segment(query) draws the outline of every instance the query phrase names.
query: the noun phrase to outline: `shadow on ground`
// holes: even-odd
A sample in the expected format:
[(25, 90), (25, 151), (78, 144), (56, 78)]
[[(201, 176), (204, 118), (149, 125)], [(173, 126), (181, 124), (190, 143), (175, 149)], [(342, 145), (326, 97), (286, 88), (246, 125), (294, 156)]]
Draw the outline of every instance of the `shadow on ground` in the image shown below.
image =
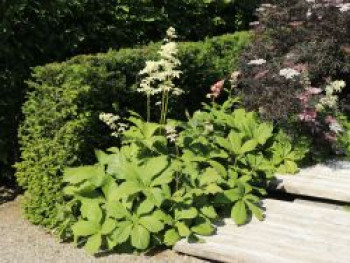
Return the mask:
[(17, 188), (19, 187), (11, 186), (4, 186), (0, 185), (0, 205), (6, 203), (6, 202), (14, 200), (21, 191)]

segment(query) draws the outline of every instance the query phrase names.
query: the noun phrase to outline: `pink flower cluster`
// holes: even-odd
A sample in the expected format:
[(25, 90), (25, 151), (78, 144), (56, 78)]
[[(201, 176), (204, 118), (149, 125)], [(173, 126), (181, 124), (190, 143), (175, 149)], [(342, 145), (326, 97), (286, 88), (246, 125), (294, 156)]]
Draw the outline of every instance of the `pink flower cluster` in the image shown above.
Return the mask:
[(219, 97), (224, 88), (225, 80), (221, 80), (215, 83), (215, 84), (211, 86), (211, 93), (209, 93), (207, 97), (213, 99), (215, 99)]
[(299, 115), (299, 119), (302, 121), (307, 122), (311, 122), (316, 124), (317, 123), (316, 119), (317, 117), (317, 113), (316, 109), (308, 108), (306, 109), (304, 109)]
[(301, 101), (302, 111), (298, 116), (299, 120), (307, 124), (311, 129), (312, 133), (321, 133), (326, 140), (330, 142), (336, 142), (338, 133), (343, 129), (335, 117), (328, 113), (325, 117), (320, 115), (316, 108), (312, 103), (313, 100), (320, 100), (316, 97), (322, 93), (322, 89), (313, 87), (309, 86), (311, 87), (304, 89), (306, 90), (297, 97)]
[(301, 93), (298, 98), (299, 98), (302, 103), (303, 106), (306, 107), (308, 106), (309, 102), (314, 95), (317, 95), (321, 93), (322, 91), (322, 89), (313, 87), (306, 89), (305, 92)]
[(318, 114), (318, 113), (315, 107), (311, 105), (311, 101), (315, 95), (317, 95), (321, 93), (323, 91), (319, 88), (311, 87), (307, 88), (306, 88), (304, 92), (299, 95), (298, 97), (301, 103), (302, 108), (302, 112), (298, 115), (300, 121), (304, 122), (310, 125), (312, 129), (313, 133), (319, 130), (319, 124), (317, 120)]

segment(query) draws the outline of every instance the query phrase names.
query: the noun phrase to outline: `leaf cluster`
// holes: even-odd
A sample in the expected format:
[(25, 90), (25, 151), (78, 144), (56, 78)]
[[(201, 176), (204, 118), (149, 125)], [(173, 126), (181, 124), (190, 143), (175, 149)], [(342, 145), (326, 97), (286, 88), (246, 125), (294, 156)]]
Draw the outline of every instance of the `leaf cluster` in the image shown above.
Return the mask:
[(200, 236), (211, 235), (216, 231), (215, 222), (222, 216), (229, 215), (239, 225), (245, 224), (254, 216), (260, 220), (265, 217), (261, 205), (261, 197), (265, 195), (267, 185), (275, 172), (297, 173), (297, 162), (303, 155), (292, 150), (291, 144), (275, 133), (272, 124), (260, 122), (255, 113), (247, 112), (243, 109), (234, 109), (235, 100), (229, 99), (221, 106), (217, 104), (206, 105), (203, 110), (196, 113), (186, 122), (170, 121), (177, 124), (177, 128), (181, 130), (175, 143), (168, 142), (163, 124), (145, 122), (134, 112), (129, 119), (132, 128), (122, 134), (122, 146), (118, 148), (109, 148), (106, 152), (96, 151), (98, 164), (65, 169), (63, 181), (67, 184), (64, 191), (69, 199), (67, 206), (68, 215), (65, 229), (61, 229), (63, 234), (71, 233), (77, 243), (91, 253), (95, 253), (101, 250), (142, 251), (163, 245), (171, 246), (181, 239), (200, 240)]

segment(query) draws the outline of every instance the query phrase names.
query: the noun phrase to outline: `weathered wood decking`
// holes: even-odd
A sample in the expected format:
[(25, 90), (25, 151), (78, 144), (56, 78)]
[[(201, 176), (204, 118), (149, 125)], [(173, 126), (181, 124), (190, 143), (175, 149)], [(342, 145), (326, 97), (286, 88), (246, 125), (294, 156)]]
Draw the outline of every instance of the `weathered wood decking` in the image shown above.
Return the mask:
[(265, 221), (260, 222), (254, 219), (250, 224), (244, 226), (238, 227), (229, 219), (225, 219), (225, 225), (218, 227), (217, 234), (210, 237), (204, 237), (205, 243), (200, 243), (190, 244), (183, 240), (177, 243), (174, 249), (179, 252), (192, 255), (211, 260), (223, 262), (252, 263), (304, 263), (308, 262), (319, 263), (341, 262), (348, 263), (350, 260), (350, 213), (348, 212), (319, 207), (313, 207), (304, 204), (273, 200), (266, 200), (265, 205), (267, 209)]
[[(342, 210), (340, 206), (331, 205), (309, 201), (298, 200), (291, 202), (268, 199), (263, 202), (266, 209), (266, 219), (262, 223), (254, 219), (249, 224), (239, 227), (234, 224), (231, 219), (224, 219), (225, 225), (219, 226), (216, 235), (204, 237), (205, 243), (194, 243), (190, 244), (184, 240), (177, 243), (174, 249), (179, 252), (211, 260), (222, 262), (254, 263), (350, 263), (350, 212)], [(298, 175), (279, 175), (276, 182), (277, 190), (283, 191), (287, 194), (293, 194), (350, 203), (350, 162), (333, 162), (328, 164), (318, 165), (306, 169), (302, 169)]]
[(276, 183), (278, 189), (286, 192), (287, 193), (319, 198), (344, 202), (350, 202), (350, 162), (334, 162), (327, 164), (321, 164), (308, 168), (302, 169), (298, 175), (278, 175)]

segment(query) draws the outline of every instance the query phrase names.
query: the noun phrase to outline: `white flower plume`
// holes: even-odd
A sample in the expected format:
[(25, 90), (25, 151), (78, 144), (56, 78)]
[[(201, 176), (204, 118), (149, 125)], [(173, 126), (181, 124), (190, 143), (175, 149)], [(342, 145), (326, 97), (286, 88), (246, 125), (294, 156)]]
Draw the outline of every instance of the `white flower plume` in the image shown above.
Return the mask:
[(167, 30), (167, 36), (164, 40), (164, 43), (161, 47), (159, 52), (160, 60), (156, 61), (147, 61), (145, 68), (141, 70), (139, 74), (144, 76), (141, 81), (140, 86), (137, 90), (148, 95), (153, 95), (161, 93), (164, 91), (168, 92), (176, 96), (182, 94), (183, 92), (181, 89), (177, 88), (173, 82), (175, 79), (179, 78), (182, 72), (177, 69), (181, 64), (181, 63), (177, 57), (178, 52), (177, 43), (172, 40), (177, 38), (174, 27)]

